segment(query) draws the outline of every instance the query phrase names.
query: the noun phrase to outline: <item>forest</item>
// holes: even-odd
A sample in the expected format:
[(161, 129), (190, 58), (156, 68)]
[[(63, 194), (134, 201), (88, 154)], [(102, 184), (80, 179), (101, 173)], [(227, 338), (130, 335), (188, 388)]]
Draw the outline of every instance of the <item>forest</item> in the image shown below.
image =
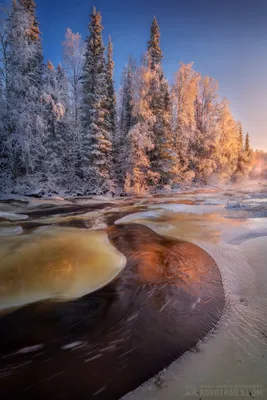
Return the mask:
[(120, 89), (116, 94), (114, 79), (113, 45), (111, 37), (105, 47), (102, 36), (102, 14), (94, 7), (90, 16), (87, 39), (83, 41), (81, 35), (68, 28), (63, 43), (64, 56), (62, 65), (44, 64), (40, 27), (36, 15), (36, 3), (32, 0), (14, 0), (2, 23), (0, 41), (0, 192), (20, 194), (39, 192), (56, 194), (83, 195), (101, 194), (132, 195), (175, 189), (192, 184), (204, 185), (209, 183), (238, 181), (249, 176), (252, 168), (253, 153), (248, 134), (244, 135), (241, 122), (235, 120), (231, 112), (228, 100), (219, 96), (217, 80), (196, 71), (193, 63), (185, 64), (181, 62), (172, 82), (167, 82), (162, 65), (163, 54), (160, 44), (160, 30), (156, 17), (152, 21), (146, 52), (138, 63), (130, 56), (122, 74)]

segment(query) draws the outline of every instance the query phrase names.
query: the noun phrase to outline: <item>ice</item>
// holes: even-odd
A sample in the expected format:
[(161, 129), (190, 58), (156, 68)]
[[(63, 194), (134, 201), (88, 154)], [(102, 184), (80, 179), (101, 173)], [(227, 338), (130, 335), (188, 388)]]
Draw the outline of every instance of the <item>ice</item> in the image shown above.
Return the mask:
[(23, 231), (22, 227), (18, 226), (0, 226), (0, 237), (3, 236), (14, 236), (19, 235), (24, 232)]
[(0, 219), (3, 219), (11, 221), (20, 221), (25, 220), (29, 218), (28, 215), (18, 214), (12, 213), (10, 212), (0, 211)]
[(77, 342), (73, 342), (65, 345), (60, 348), (63, 350), (71, 350), (81, 346), (82, 345), (83, 345), (86, 343), (82, 341), (75, 341)]
[(45, 344), (38, 344), (40, 345), (31, 346), (23, 348), (22, 348), (16, 352), (18, 353), (16, 354), (26, 354), (39, 351), (39, 350), (43, 349), (44, 345)]
[(64, 199), (59, 198), (55, 198), (51, 197), (52, 198), (45, 198), (47, 199), (40, 198), (42, 199), (36, 198), (31, 198), (29, 202), (28, 206), (30, 209), (38, 207), (47, 206), (55, 206), (60, 205), (58, 206), (66, 205), (70, 205), (73, 203), (69, 201)]
[(234, 209), (232, 208), (236, 209), (245, 208), (248, 207), (241, 201), (229, 201), (226, 206), (227, 209)]
[(224, 205), (222, 204), (210, 205), (201, 205), (203, 204), (197, 205), (175, 204), (159, 204), (156, 206), (151, 206), (151, 209), (156, 208), (170, 212), (178, 213), (182, 213), (199, 214), (199, 215), (204, 214), (209, 214), (219, 212), (224, 209)]
[(54, 298), (63, 300), (79, 297), (98, 289), (113, 279), (124, 267), (126, 263), (125, 257), (111, 245), (105, 232), (94, 232), (83, 229), (51, 227), (35, 230), (32, 234), (1, 239), (0, 252), (1, 265), (0, 270), (0, 310), (21, 305), (44, 299)]
[(225, 200), (219, 199), (211, 199), (204, 201), (203, 205), (204, 204), (205, 205), (216, 205), (220, 206), (221, 205), (225, 205)]
[(128, 215), (116, 221), (116, 224), (128, 223), (137, 222), (140, 220), (144, 220), (148, 219), (151, 220), (156, 219), (162, 216), (166, 213), (170, 213), (193, 214), (200, 215), (218, 213), (222, 211), (224, 207), (224, 204), (208, 205), (198, 205), (176, 204), (158, 204), (149, 206), (149, 211), (140, 212)]
[(123, 224), (135, 222), (139, 220), (151, 219), (155, 219), (159, 217), (162, 213), (162, 211), (158, 211), (148, 211), (130, 214), (116, 221), (115, 224)]

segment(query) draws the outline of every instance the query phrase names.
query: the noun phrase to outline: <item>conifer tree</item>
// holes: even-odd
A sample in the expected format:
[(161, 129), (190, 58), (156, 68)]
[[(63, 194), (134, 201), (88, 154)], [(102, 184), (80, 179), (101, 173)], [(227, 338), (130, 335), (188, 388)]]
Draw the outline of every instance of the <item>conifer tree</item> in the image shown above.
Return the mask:
[(2, 24), (0, 28), (0, 187), (10, 187), (11, 181), (11, 171), (9, 159), (10, 157), (8, 150), (7, 142), (8, 138), (7, 119), (6, 89), (7, 85), (7, 79), (8, 75), (7, 71), (8, 63), (8, 56), (7, 51), (8, 45), (7, 36), (6, 21), (2, 21)]
[[(243, 136), (242, 127), (241, 123), (238, 123), (239, 127), (239, 142), (240, 150), (238, 156), (237, 166), (235, 176), (235, 180), (242, 180), (243, 178), (248, 176), (251, 170), (250, 164), (251, 152), (247, 152), (244, 147), (243, 140)], [(247, 140), (245, 144), (247, 147)]]
[(158, 23), (156, 18), (154, 16), (152, 23), (150, 33), (150, 39), (148, 43), (148, 52), (150, 59), (151, 64), (151, 68), (154, 69), (161, 64), (161, 63), (163, 56), (160, 46), (160, 32)]
[(115, 138), (113, 143), (114, 149), (115, 166), (117, 178), (117, 183), (120, 190), (123, 191), (127, 172), (127, 165), (128, 167), (127, 159), (129, 158), (131, 150), (131, 142), (128, 134), (136, 122), (136, 119), (134, 113), (134, 90), (135, 92), (134, 82), (136, 71), (136, 66), (134, 60), (130, 57), (129, 57), (127, 66), (124, 68), (122, 78), (120, 93), (119, 116), (119, 121), (118, 128), (116, 131)]
[(37, 172), (41, 165), (42, 149), (41, 130), (42, 132), (41, 107), (42, 72), (43, 68), (42, 61), (42, 48), (38, 25), (35, 14), (35, 6), (34, 2), (22, 2), (18, 3), (14, 0), (12, 8), (7, 24), (7, 34), (8, 46), (7, 50), (8, 60), (8, 75), (6, 91), (7, 103), (7, 119), (9, 135), (7, 145), (9, 149), (11, 170), (14, 180), (27, 175)]
[(108, 127), (112, 138), (114, 138), (116, 126), (116, 98), (113, 78), (114, 72), (113, 50), (113, 46), (112, 42), (111, 37), (109, 37), (107, 51), (106, 74), (107, 72), (107, 98), (108, 120)]
[(241, 122), (239, 125), (239, 137), (240, 151), (242, 152), (244, 147), (243, 140), (243, 132)]
[(151, 166), (153, 172), (159, 174), (159, 183), (162, 185), (171, 183), (174, 177), (175, 173), (176, 156), (173, 151), (171, 131), (171, 104), (168, 83), (164, 76), (161, 63), (163, 56), (160, 46), (160, 34), (158, 22), (155, 17), (152, 22), (150, 39), (148, 43), (148, 54), (147, 65), (148, 69), (151, 69), (151, 80), (148, 95), (150, 98), (150, 105), (151, 111), (155, 118), (155, 122), (152, 128), (153, 132), (152, 140), (154, 145), (149, 155)]
[(36, 4), (33, 0), (19, 0), (22, 5), (24, 8), (26, 10), (32, 14), (34, 16), (35, 16), (35, 12)]
[(94, 7), (89, 28), (90, 33), (86, 41), (85, 61), (83, 71), (83, 78), (82, 82), (83, 88), (82, 121), (83, 126), (82, 135), (82, 166), (83, 178), (86, 185), (86, 190), (95, 193), (106, 193), (111, 187), (110, 171), (111, 169), (111, 154), (112, 150), (111, 137), (108, 124), (109, 111), (108, 108), (108, 91), (107, 82), (106, 63), (104, 54), (105, 48), (103, 43), (102, 34), (101, 15)]
[(130, 57), (129, 57), (127, 66), (124, 68), (122, 80), (122, 84), (120, 92), (121, 97), (120, 112), (120, 131), (122, 140), (124, 140), (131, 127), (134, 125), (135, 121), (134, 112), (133, 113), (134, 105), (134, 80), (136, 72), (136, 66), (134, 60)]
[(27, 30), (27, 33), (30, 39), (34, 41), (38, 41), (40, 36), (39, 23), (36, 17), (35, 11), (36, 9), (36, 3), (32, 0), (19, 0), (24, 9), (28, 14), (30, 18), (30, 24)]
[(250, 155), (251, 150), (250, 145), (250, 140), (248, 132), (246, 135), (245, 142), (245, 152), (248, 154), (246, 155)]

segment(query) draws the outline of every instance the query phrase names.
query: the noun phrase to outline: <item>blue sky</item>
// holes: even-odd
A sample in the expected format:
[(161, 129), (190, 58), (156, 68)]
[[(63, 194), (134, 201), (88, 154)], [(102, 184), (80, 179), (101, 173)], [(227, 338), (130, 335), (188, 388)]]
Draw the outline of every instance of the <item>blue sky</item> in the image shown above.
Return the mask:
[(50, 59), (56, 64), (62, 60), (62, 43), (67, 26), (86, 37), (88, 30), (89, 14), (94, 4), (102, 13), (104, 29), (104, 41), (111, 34), (114, 45), (115, 75), (116, 87), (119, 86), (122, 69), (127, 62), (128, 55), (132, 55), (138, 60), (146, 49), (151, 21), (154, 15), (158, 18), (161, 30), (161, 45), (164, 55), (164, 67), (167, 78), (171, 81), (180, 61), (188, 62), (195, 61), (195, 70), (213, 77), (219, 81), (220, 94), (230, 100), (232, 112), (244, 125), (244, 130), (250, 133), (253, 146), (267, 150), (267, 0), (134, 0), (36, 0), (38, 16), (41, 26), (45, 59)]

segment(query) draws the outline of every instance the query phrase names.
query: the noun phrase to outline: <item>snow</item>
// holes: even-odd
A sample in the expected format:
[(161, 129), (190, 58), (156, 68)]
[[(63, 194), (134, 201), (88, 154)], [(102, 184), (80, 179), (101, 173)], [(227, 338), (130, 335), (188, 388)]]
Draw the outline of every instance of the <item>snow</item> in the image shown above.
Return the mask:
[(219, 199), (208, 199), (210, 200), (205, 200), (203, 204), (206, 205), (225, 205), (225, 200)]
[(65, 345), (60, 348), (63, 350), (71, 350), (75, 348), (79, 347), (84, 344), (86, 343), (82, 341), (75, 341), (77, 342), (73, 342)]
[(227, 209), (233, 209), (231, 208), (237, 209), (244, 208), (248, 207), (241, 201), (229, 201), (226, 206)]
[(148, 211), (144, 212), (134, 213), (126, 216), (116, 221), (115, 224), (122, 224), (131, 223), (140, 220), (151, 219), (155, 219), (159, 217), (162, 213), (163, 212), (157, 211)]
[(14, 236), (19, 235), (23, 233), (23, 229), (19, 226), (4, 227), (0, 226), (0, 237), (3, 236)]
[(210, 205), (195, 205), (175, 204), (159, 204), (155, 206), (151, 206), (152, 209), (155, 208), (169, 212), (180, 213), (200, 214), (199, 215), (205, 214), (209, 214), (219, 212), (224, 209), (223, 204)]
[(15, 353), (17, 354), (26, 354), (39, 351), (40, 350), (44, 347), (44, 344), (38, 344), (38, 345), (26, 347), (22, 348)]
[(18, 214), (12, 213), (10, 212), (0, 211), (0, 219), (3, 219), (11, 221), (18, 221), (27, 220), (29, 218), (28, 215)]
[[(266, 267), (267, 251), (267, 237), (244, 241), (239, 247), (226, 245), (216, 246), (206, 246), (206, 250), (214, 257), (221, 272), (226, 293), (227, 305), (224, 315), (215, 332), (210, 335), (198, 345), (199, 351), (186, 353), (160, 374), (163, 385), (159, 389), (153, 378), (131, 393), (123, 397), (124, 400), (150, 400), (181, 399), (187, 396), (194, 398), (197, 392), (197, 398), (213, 398), (212, 391), (223, 387), (230, 391), (226, 397), (232, 400), (236, 399), (236, 394), (231, 394), (230, 389), (247, 389), (247, 397), (251, 396), (248, 391), (253, 392), (254, 388), (258, 389), (262, 399), (266, 389), (262, 386), (266, 381), (267, 365), (266, 367), (267, 347), (266, 333), (267, 329), (267, 271)], [(207, 397), (204, 395), (207, 388)]]

